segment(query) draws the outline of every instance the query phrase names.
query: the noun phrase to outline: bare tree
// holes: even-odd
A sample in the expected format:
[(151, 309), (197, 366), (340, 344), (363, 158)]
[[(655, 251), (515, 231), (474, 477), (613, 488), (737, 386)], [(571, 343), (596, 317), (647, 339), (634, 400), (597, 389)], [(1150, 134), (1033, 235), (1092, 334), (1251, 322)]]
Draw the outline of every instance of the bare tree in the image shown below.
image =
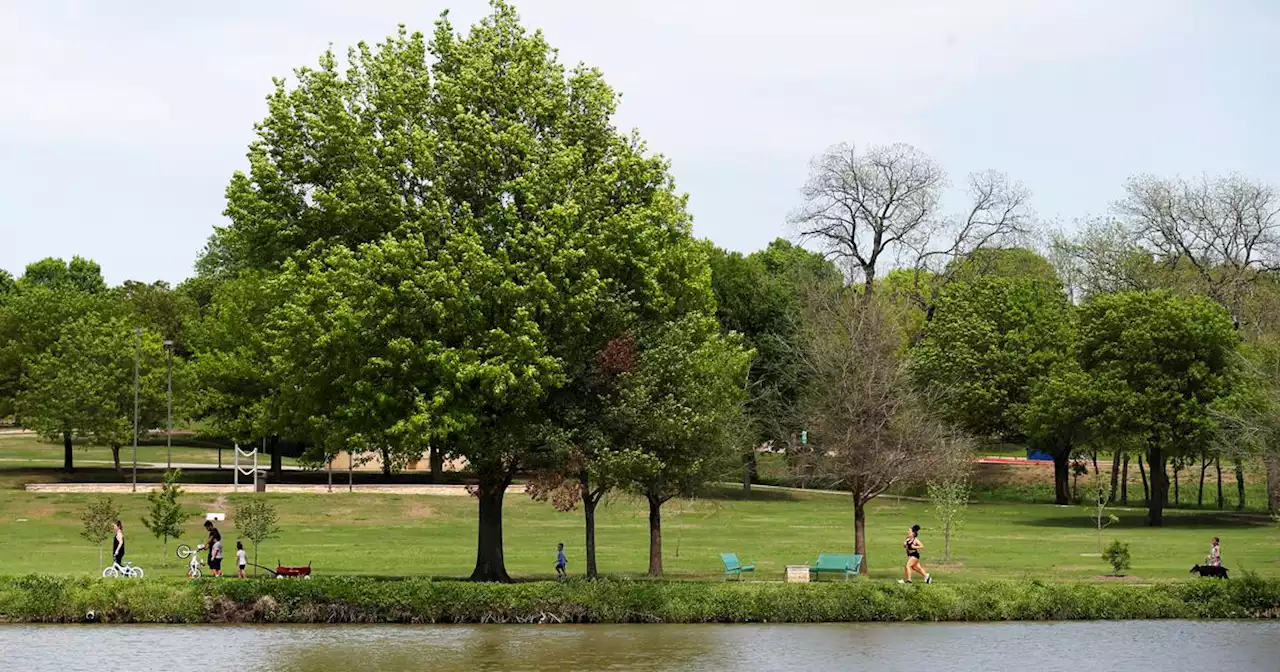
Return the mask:
[(1155, 289), (1162, 285), (1155, 272), (1154, 254), (1140, 244), (1136, 235), (1123, 223), (1113, 219), (1095, 218), (1086, 220), (1074, 236), (1058, 230), (1050, 236), (1046, 256), (1055, 267), (1067, 288), (1073, 302), (1081, 301), (1089, 296), (1118, 291), (1141, 291)]
[(810, 382), (805, 408), (810, 439), (806, 450), (797, 455), (796, 468), (805, 476), (816, 477), (850, 490), (854, 502), (854, 549), (864, 557), (862, 572), (866, 574), (865, 504), (894, 485), (940, 475), (947, 468), (950, 451), (957, 445), (947, 426), (932, 415), (913, 383), (901, 350), (900, 323), (880, 301), (864, 299), (850, 289), (815, 289), (806, 308), (805, 320), (800, 329), (800, 358)]
[(995, 170), (970, 175), (966, 186), (971, 200), (965, 213), (947, 218), (940, 211), (941, 195), (948, 183), (944, 171), (925, 154), (907, 144), (872, 146), (860, 154), (851, 143), (836, 144), (812, 161), (810, 176), (803, 189), (805, 204), (789, 218), (801, 240), (818, 242), (829, 256), (837, 260), (853, 280), (861, 280), (865, 296), (871, 296), (878, 273), (888, 265), (904, 266), (918, 271), (943, 272), (951, 261), (980, 248), (1005, 244), (1030, 229), (1029, 191)]
[(1262, 274), (1280, 270), (1280, 194), (1272, 186), (1234, 174), (1225, 177), (1203, 178), (1199, 180), (1163, 179), (1147, 175), (1134, 176), (1126, 185), (1126, 196), (1115, 205), (1140, 243), (1169, 267), (1188, 269), (1195, 279), (1198, 291), (1218, 301), (1230, 311), (1237, 327), (1241, 327), (1243, 306), (1251, 289)]

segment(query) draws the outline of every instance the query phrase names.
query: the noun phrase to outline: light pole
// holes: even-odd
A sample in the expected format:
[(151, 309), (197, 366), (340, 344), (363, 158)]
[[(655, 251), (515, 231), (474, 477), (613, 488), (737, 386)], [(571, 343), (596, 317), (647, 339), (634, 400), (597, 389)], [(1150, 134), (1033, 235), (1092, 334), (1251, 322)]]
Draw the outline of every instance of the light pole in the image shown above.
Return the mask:
[(166, 441), (167, 469), (171, 469), (171, 444), (172, 422), (172, 358), (174, 343), (172, 340), (164, 340), (164, 346), (167, 357), (167, 377), (168, 399), (168, 415)]
[(139, 375), (141, 338), (144, 330), (140, 327), (134, 329), (135, 339), (134, 404), (133, 443), (133, 455), (132, 492), (136, 492), (137, 478), (137, 457), (139, 422)]

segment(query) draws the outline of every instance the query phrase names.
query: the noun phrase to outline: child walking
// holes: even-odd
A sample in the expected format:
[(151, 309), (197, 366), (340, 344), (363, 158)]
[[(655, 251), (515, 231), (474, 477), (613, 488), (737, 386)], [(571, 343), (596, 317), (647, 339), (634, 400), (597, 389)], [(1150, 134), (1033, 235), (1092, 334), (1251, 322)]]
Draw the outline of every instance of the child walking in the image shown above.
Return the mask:
[(555, 568), (557, 576), (557, 579), (562, 579), (567, 578), (566, 568), (567, 564), (567, 558), (564, 552), (564, 544), (559, 542)]
[(237, 541), (236, 547), (237, 549), (236, 555), (238, 568), (238, 578), (244, 579), (246, 577), (247, 555), (241, 541)]

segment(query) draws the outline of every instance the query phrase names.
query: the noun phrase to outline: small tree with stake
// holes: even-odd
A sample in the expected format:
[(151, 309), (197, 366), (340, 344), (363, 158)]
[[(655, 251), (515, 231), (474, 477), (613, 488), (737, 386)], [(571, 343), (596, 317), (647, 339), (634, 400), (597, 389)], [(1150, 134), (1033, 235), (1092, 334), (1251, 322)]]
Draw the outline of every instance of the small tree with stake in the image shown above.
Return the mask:
[(953, 532), (959, 528), (963, 512), (967, 507), (970, 489), (967, 473), (928, 483), (928, 495), (933, 505), (944, 535), (944, 562), (950, 562), (950, 542)]
[(162, 539), (164, 546), (163, 557), (167, 559), (167, 542), (169, 538), (179, 539), (184, 532), (183, 527), (186, 520), (191, 517), (192, 513), (182, 508), (179, 499), (184, 492), (179, 484), (181, 468), (165, 471), (164, 481), (160, 490), (154, 490), (148, 493), (149, 515), (142, 518), (142, 524), (157, 538)]
[(1102, 541), (1102, 532), (1106, 527), (1119, 522), (1118, 517), (1108, 512), (1107, 508), (1111, 500), (1111, 493), (1104, 483), (1100, 473), (1095, 473), (1094, 480), (1091, 490), (1092, 498), (1091, 515), (1095, 522), (1097, 533), (1097, 541), (1099, 554), (1103, 552)]
[(83, 529), (80, 536), (98, 547), (98, 567), (102, 566), (101, 558), (102, 544), (113, 536), (114, 521), (118, 520), (120, 515), (120, 508), (110, 497), (100, 496), (87, 506), (82, 515)]
[(253, 543), (254, 553), (254, 566), (258, 566), (258, 548), (261, 542), (274, 537), (279, 533), (278, 516), (274, 506), (264, 499), (255, 497), (248, 502), (237, 507), (235, 511), (235, 528)]

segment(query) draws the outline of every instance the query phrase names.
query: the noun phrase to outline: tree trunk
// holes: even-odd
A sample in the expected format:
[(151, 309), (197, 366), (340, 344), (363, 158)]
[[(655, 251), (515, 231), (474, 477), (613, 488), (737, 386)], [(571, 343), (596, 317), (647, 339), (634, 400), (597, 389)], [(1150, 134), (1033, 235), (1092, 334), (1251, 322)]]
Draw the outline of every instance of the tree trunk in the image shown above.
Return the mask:
[(1208, 463), (1207, 454), (1202, 454), (1197, 500), (1197, 508), (1201, 508), (1203, 504), (1204, 485), (1206, 472), (1208, 467)]
[(1143, 487), (1143, 500), (1144, 506), (1148, 506), (1151, 498), (1150, 490), (1148, 486), (1148, 480), (1144, 468), (1142, 455), (1140, 454), (1137, 461)]
[(1127, 506), (1128, 504), (1127, 490), (1128, 480), (1129, 458), (1128, 454), (1124, 453), (1122, 460), (1122, 471), (1120, 495), (1120, 501), (1122, 505)]
[(650, 494), (646, 496), (649, 506), (649, 528), (650, 536), (648, 577), (660, 578), (663, 572), (662, 551), (661, 520), (661, 512), (662, 500), (656, 496)]
[(754, 448), (743, 455), (743, 490), (745, 495), (749, 496), (751, 492), (751, 485), (756, 480), (757, 474), (757, 460)]
[(1058, 451), (1053, 454), (1055, 489), (1055, 503), (1059, 505), (1065, 505), (1070, 503), (1070, 468), (1069, 461), (1070, 451)]
[(1274, 515), (1280, 513), (1280, 456), (1272, 455), (1265, 458), (1268, 499), (1268, 512)]
[(1223, 510), (1225, 504), (1224, 499), (1222, 475), (1220, 461), (1220, 456), (1215, 458), (1215, 465), (1217, 481), (1217, 507), (1219, 510)]
[(64, 449), (64, 470), (67, 472), (73, 472), (74, 468), (73, 461), (73, 455), (72, 438), (70, 432), (63, 432), (62, 436)]
[(1091, 454), (1092, 463), (1094, 468), (1095, 476), (1099, 475), (1100, 473), (1097, 457), (1097, 452), (1095, 449)]
[(502, 509), (504, 494), (510, 480), (505, 478), (492, 482), (481, 482), (478, 489), (479, 511), (478, 539), (476, 564), (470, 579), (474, 581), (510, 582), (510, 578), (505, 568), (503, 553)]
[(112, 445), (111, 448), (114, 466), (115, 470), (119, 476), (123, 477), (123, 473), (120, 460), (120, 445)]
[(430, 446), (429, 460), (431, 475), (431, 483), (438, 484), (442, 482), (444, 457), (441, 447), (437, 445)]
[(1246, 491), (1245, 476), (1242, 461), (1236, 458), (1235, 463), (1235, 471), (1238, 494), (1237, 511), (1244, 511), (1246, 504)]
[(598, 569), (596, 553), (596, 536), (595, 517), (596, 509), (602, 493), (593, 494), (588, 492), (582, 497), (585, 525), (585, 544), (586, 576), (589, 580), (598, 578)]
[(391, 466), (391, 457), (389, 448), (384, 447), (380, 449), (381, 459), (381, 466), (384, 479), (389, 479), (392, 474)]
[(1173, 508), (1178, 508), (1180, 505), (1179, 476), (1181, 468), (1179, 464), (1175, 463), (1173, 466)]
[(283, 470), (281, 450), (281, 443), (279, 435), (272, 435), (268, 440), (268, 447), (270, 455), (271, 466), (270, 466), (272, 477), (278, 481), (282, 475)]
[(1108, 500), (1115, 503), (1117, 494), (1118, 483), (1120, 471), (1121, 455), (1121, 451), (1116, 451), (1113, 455), (1113, 462), (1111, 468), (1110, 488)]
[(1167, 459), (1163, 453), (1162, 447), (1155, 445), (1148, 448), (1148, 462), (1150, 466), (1151, 480), (1151, 493), (1148, 504), (1148, 526), (1158, 527), (1163, 525), (1163, 514), (1168, 495)]
[(864, 576), (868, 574), (868, 557), (866, 545), (865, 524), (865, 503), (855, 495), (854, 499), (855, 517), (855, 529), (854, 548), (855, 554), (862, 555), (862, 562), (859, 570), (859, 574)]

